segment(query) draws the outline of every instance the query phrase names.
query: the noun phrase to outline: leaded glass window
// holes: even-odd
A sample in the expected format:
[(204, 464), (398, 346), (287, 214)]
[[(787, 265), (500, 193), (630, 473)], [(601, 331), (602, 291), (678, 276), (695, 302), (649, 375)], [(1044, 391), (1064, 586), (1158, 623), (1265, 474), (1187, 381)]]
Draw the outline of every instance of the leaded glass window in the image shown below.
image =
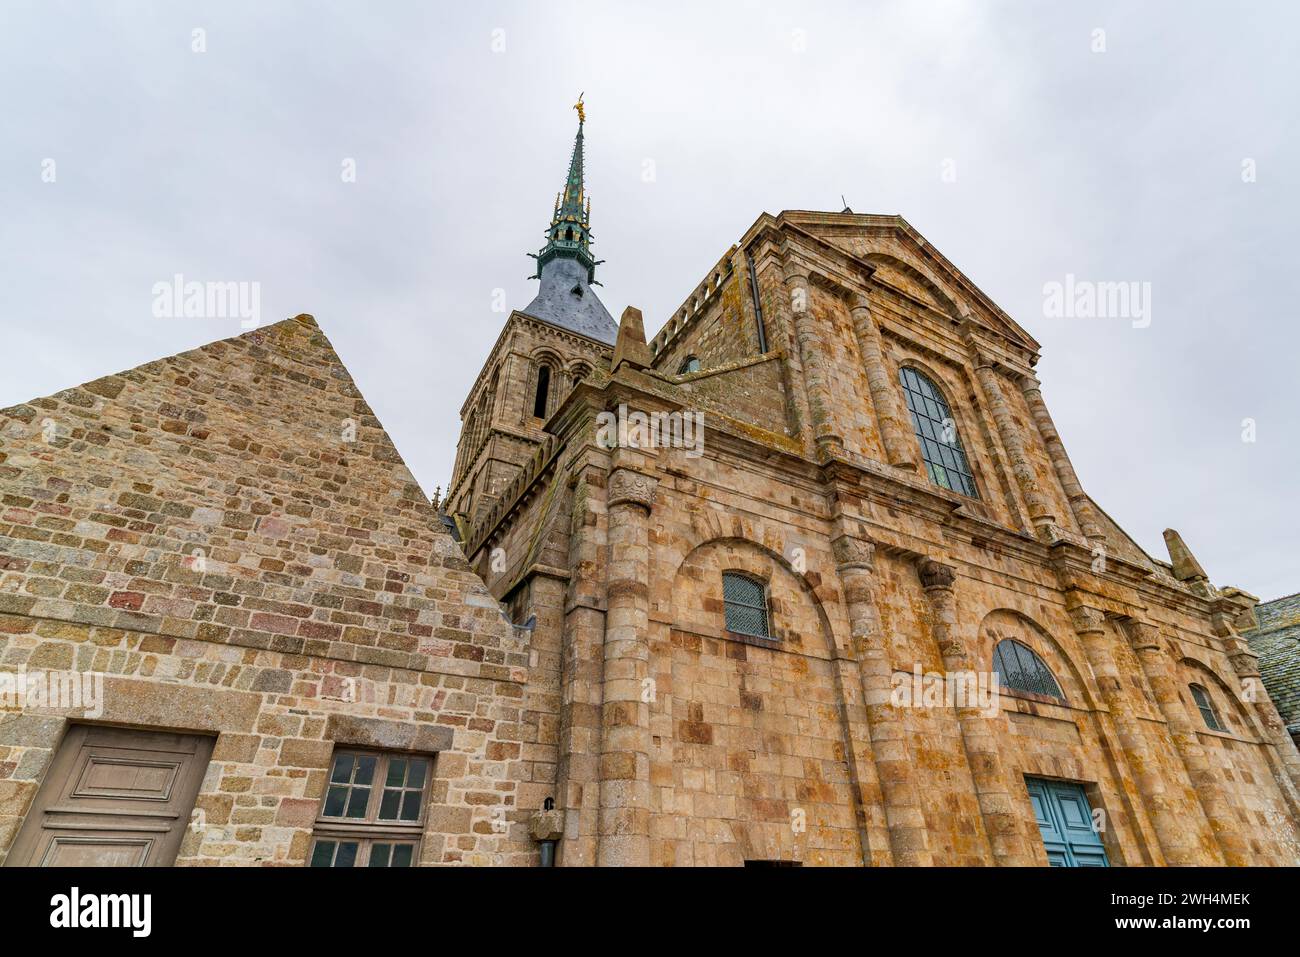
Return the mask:
[(1062, 699), (1064, 696), (1050, 669), (1042, 659), (1027, 646), (1013, 639), (1003, 639), (995, 649), (993, 663), (1001, 685), (1010, 689)]
[(976, 499), (979, 495), (949, 407), (941, 392), (928, 377), (912, 368), (900, 368), (900, 378), (906, 402), (929, 476), (934, 483), (942, 487)]
[(1198, 684), (1190, 684), (1190, 688), (1193, 698), (1206, 726), (1212, 730), (1221, 732), (1226, 730), (1213, 703), (1204, 687)]
[(723, 591), (726, 629), (731, 632), (758, 637), (770, 637), (765, 584), (747, 575), (726, 571), (723, 575)]
[(701, 367), (700, 361), (697, 357), (692, 355), (686, 358), (678, 369), (678, 375), (692, 373), (700, 371)]

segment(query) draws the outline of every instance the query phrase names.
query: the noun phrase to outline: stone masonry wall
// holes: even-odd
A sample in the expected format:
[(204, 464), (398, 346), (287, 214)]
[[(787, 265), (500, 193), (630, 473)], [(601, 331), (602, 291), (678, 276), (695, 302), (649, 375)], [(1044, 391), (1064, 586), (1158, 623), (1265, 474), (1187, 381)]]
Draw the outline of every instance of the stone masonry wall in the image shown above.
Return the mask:
[[(198, 797), (199, 824), (186, 833), (180, 864), (304, 864), (334, 747), (352, 745), (436, 754), (433, 787), (422, 849), (423, 863), (525, 863), (536, 857), (525, 823), (546, 788), (530, 786), (536, 755), (523, 753), (540, 724), (523, 696), (530, 657), (480, 580), (473, 575), (328, 342), (309, 315), (290, 320), (4, 410), (0, 421), (0, 669), (95, 671), (105, 674), (103, 723), (216, 735), (215, 749)], [(0, 855), (9, 847), (73, 713), (0, 713)]]

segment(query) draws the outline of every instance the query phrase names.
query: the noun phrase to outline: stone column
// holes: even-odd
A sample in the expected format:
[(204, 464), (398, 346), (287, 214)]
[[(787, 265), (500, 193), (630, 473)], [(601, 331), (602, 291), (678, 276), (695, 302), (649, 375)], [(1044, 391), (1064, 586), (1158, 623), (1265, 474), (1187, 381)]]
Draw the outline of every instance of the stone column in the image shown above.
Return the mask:
[(569, 539), (569, 565), (572, 572), (565, 601), (561, 657), (560, 716), (556, 798), (558, 807), (565, 813), (564, 837), (560, 846), (559, 863), (564, 866), (593, 866), (597, 859), (600, 800), (599, 792), (602, 725), (601, 715), (605, 618), (605, 583), (602, 575), (606, 542), (604, 525), (606, 476), (603, 468), (589, 464), (579, 474), (574, 490)]
[(650, 862), (649, 818), (650, 798), (650, 706), (644, 698), (644, 681), (649, 675), (649, 520), (658, 481), (652, 476), (620, 466), (610, 473), (608, 491), (608, 562), (600, 774), (600, 811), (598, 863), (603, 866), (648, 866)]
[(876, 607), (872, 580), (874, 544), (842, 532), (831, 542), (847, 607), (852, 643), (860, 674), (873, 754), (885, 807), (886, 821), (893, 863), (899, 866), (928, 866), (933, 863), (923, 809), (915, 783), (916, 774), (908, 755), (906, 729), (891, 697), (893, 671)]
[(1001, 388), (998, 374), (991, 359), (979, 354), (976, 358), (976, 375), (994, 418), (1000, 438), (1009, 458), (1013, 472), (1028, 507), (1031, 524), (1039, 537), (1050, 540), (1055, 537), (1052, 530), (1055, 520), (1038, 484), (1032, 465), (1029, 461), (1023, 441)]
[(1171, 738), (1187, 771), (1190, 782), (1205, 812), (1208, 826), (1222, 852), (1223, 862), (1231, 866), (1249, 866), (1252, 862), (1248, 847), (1240, 831), (1236, 810), (1219, 777), (1210, 763), (1179, 691), (1179, 683), (1171, 672), (1168, 660), (1160, 645), (1158, 628), (1153, 624), (1132, 620), (1127, 625), (1128, 637), (1160, 711), (1167, 723)]
[(820, 453), (827, 454), (843, 450), (842, 437), (834, 432), (828, 374), (811, 311), (811, 291), (809, 285), (809, 272), (797, 263), (786, 261), (783, 271), (800, 359), (806, 380), (813, 438)]
[[(1023, 833), (1020, 806), (1012, 789), (1014, 783), (1001, 758), (995, 722), (1002, 715), (986, 716), (971, 696), (960, 696), (955, 709), (985, 829), (995, 862), (1003, 866), (1032, 866), (1035, 859)], [(933, 638), (941, 654), (949, 682), (957, 675), (969, 675), (973, 685), (979, 672), (978, 657), (971, 645), (971, 638), (959, 624), (954, 593), (955, 572), (950, 566), (926, 558), (919, 564), (918, 571), (931, 612), (930, 621)], [(991, 671), (991, 664), (983, 670)]]
[(1025, 376), (1021, 381), (1021, 388), (1027, 404), (1070, 505), (1084, 535), (1091, 542), (1104, 541), (1105, 537), (1095, 508), (1083, 489), (1058, 433), (1042, 396), (1039, 382), (1034, 376)]
[(884, 359), (880, 333), (871, 315), (867, 297), (859, 293), (854, 295), (851, 305), (851, 313), (873, 407), (881, 436), (887, 464), (910, 471), (917, 470), (916, 444), (913, 439), (909, 416), (902, 402), (897, 380), (890, 375)]
[(1172, 807), (1165, 780), (1151, 754), (1140, 721), (1125, 692), (1105, 625), (1105, 615), (1102, 610), (1080, 604), (1070, 612), (1075, 630), (1079, 637), (1103, 700), (1113, 721), (1125, 765), (1134, 776), (1137, 793), (1150, 818), (1161, 853), (1169, 865), (1201, 865), (1195, 844), (1188, 839), (1188, 829), (1180, 823), (1176, 809)]

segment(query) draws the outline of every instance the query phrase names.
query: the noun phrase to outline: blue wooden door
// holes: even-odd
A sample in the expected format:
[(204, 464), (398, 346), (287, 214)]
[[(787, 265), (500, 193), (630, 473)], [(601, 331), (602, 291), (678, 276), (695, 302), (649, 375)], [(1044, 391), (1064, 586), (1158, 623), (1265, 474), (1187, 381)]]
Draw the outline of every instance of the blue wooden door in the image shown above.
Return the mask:
[(1092, 810), (1082, 786), (1075, 783), (1026, 778), (1026, 783), (1037, 821), (1051, 866), (1070, 867), (1107, 867), (1108, 863), (1099, 832), (1093, 828)]

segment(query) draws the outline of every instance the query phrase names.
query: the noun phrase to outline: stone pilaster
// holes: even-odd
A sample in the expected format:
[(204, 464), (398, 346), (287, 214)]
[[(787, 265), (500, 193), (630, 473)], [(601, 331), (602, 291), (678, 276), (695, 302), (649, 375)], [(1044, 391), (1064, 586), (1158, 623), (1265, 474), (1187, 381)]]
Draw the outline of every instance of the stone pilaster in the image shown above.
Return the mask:
[(558, 806), (565, 814), (565, 834), (560, 846), (559, 863), (565, 866), (590, 866), (596, 864), (600, 806), (601, 713), (605, 619), (605, 582), (600, 574), (606, 546), (605, 519), (605, 472), (597, 466), (587, 466), (575, 482), (569, 539), (569, 566), (572, 571), (565, 603), (560, 692), (561, 699), (556, 798)]
[(610, 472), (608, 490), (608, 544), (607, 609), (605, 624), (598, 863), (603, 866), (648, 866), (650, 862), (649, 819), (650, 797), (650, 717), (645, 682), (649, 675), (649, 520), (658, 481), (652, 476), (621, 466)]
[(1078, 604), (1070, 612), (1073, 624), (1116, 732), (1125, 769), (1133, 778), (1133, 785), (1154, 829), (1159, 851), (1169, 865), (1193, 865), (1205, 863), (1198, 854), (1196, 844), (1188, 839), (1188, 829), (1181, 824), (1167, 789), (1167, 783), (1148, 746), (1140, 721), (1126, 693), (1111, 646), (1112, 638), (1105, 627), (1105, 614), (1101, 609)]
[(851, 304), (851, 314), (870, 395), (882, 441), (887, 463), (892, 466), (910, 471), (917, 471), (916, 445), (912, 438), (908, 415), (901, 400), (898, 382), (889, 373), (883, 354), (880, 333), (871, 314), (867, 297), (856, 293)]
[(1061, 483), (1071, 508), (1085, 537), (1091, 542), (1104, 542), (1105, 536), (1095, 508), (1081, 485), (1041, 394), (1040, 382), (1034, 376), (1024, 376), (1021, 381), (1021, 388), (1032, 417), (1046, 447), (1049, 457)]
[[(1005, 767), (999, 750), (995, 719), (983, 714), (976, 700), (958, 700), (955, 710), (985, 829), (995, 863), (1004, 866), (1029, 866), (1036, 862), (1022, 830), (1019, 804), (1012, 790), (1014, 781)], [(950, 566), (928, 559), (919, 564), (918, 571), (930, 609), (930, 624), (933, 638), (940, 651), (949, 681), (958, 675), (969, 676), (973, 684), (978, 672), (978, 658), (957, 616), (954, 587), (955, 573)]]
[(873, 754), (883, 798), (893, 864), (900, 866), (930, 866), (933, 861), (928, 841), (928, 831), (916, 782), (917, 777), (908, 753), (906, 728), (891, 699), (893, 667), (890, 662), (874, 596), (873, 575), (874, 544), (843, 532), (831, 541), (848, 613), (852, 644), (859, 669)]
[(1252, 863), (1248, 847), (1240, 832), (1238, 818), (1221, 779), (1210, 763), (1179, 691), (1179, 684), (1172, 673), (1169, 661), (1160, 644), (1158, 628), (1154, 624), (1133, 620), (1126, 625), (1128, 637), (1160, 711), (1167, 723), (1171, 738), (1187, 771), (1190, 782), (1205, 813), (1209, 829), (1222, 852), (1223, 862), (1233, 866), (1246, 866)]
[(813, 439), (819, 453), (828, 454), (844, 450), (842, 438), (835, 431), (832, 416), (832, 407), (827, 366), (811, 311), (811, 290), (809, 284), (809, 272), (797, 263), (786, 261), (783, 272), (798, 350), (806, 381)]
[(1031, 525), (1040, 538), (1050, 540), (1055, 538), (1053, 527), (1055, 519), (1043, 495), (999, 381), (1000, 377), (992, 361), (981, 353), (976, 355), (976, 376), (994, 419), (1003, 446), (1007, 453), (1012, 470), (1028, 508)]

